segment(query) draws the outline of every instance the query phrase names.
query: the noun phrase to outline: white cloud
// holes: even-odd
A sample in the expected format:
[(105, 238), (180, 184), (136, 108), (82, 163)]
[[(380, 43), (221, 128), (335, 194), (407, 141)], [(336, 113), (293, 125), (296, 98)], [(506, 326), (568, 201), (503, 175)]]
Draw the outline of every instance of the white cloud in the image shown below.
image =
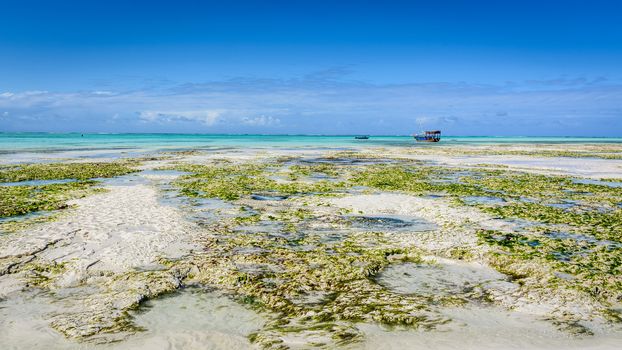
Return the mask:
[(115, 92), (109, 91), (101, 91), (97, 90), (99, 91), (94, 91), (90, 92), (94, 95), (99, 96), (112, 96), (116, 94)]
[[(174, 88), (157, 90), (57, 92), (33, 91), (0, 93), (0, 131), (16, 130), (59, 131), (71, 130), (153, 132), (245, 132), (274, 128), (286, 133), (349, 133), (408, 134), (419, 130), (419, 121), (423, 128), (438, 128), (453, 134), (529, 134), (533, 133), (578, 134), (602, 133), (602, 125), (607, 125), (606, 134), (613, 136), (622, 134), (622, 84), (605, 81), (575, 86), (551, 81), (546, 87), (517, 82), (512, 85), (482, 85), (462, 83), (376, 84), (341, 80), (332, 73), (297, 79), (237, 79), (196, 84), (185, 84)], [(10, 119), (3, 115), (3, 110), (10, 114)]]
[(279, 118), (277, 118), (270, 116), (261, 115), (261, 116), (251, 118), (247, 117), (242, 118), (242, 124), (252, 126), (273, 126), (280, 125), (281, 122)]
[(143, 111), (139, 113), (141, 120), (147, 122), (172, 123), (180, 121), (197, 122), (207, 126), (211, 126), (219, 122), (225, 110), (192, 110), (190, 111)]
[(48, 94), (50, 92), (43, 90), (33, 90), (29, 91), (26, 91), (20, 94), (22, 97), (35, 96)]

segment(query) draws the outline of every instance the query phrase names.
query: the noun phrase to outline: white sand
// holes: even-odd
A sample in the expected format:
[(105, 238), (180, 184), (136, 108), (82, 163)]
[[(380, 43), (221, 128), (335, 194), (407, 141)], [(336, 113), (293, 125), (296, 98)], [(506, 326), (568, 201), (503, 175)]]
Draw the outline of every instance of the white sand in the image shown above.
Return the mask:
[(433, 162), (440, 165), (459, 166), (471, 166), (480, 164), (503, 165), (521, 171), (545, 174), (566, 175), (596, 179), (607, 178), (622, 178), (622, 160), (597, 159), (593, 158), (574, 158), (552, 157), (540, 158), (527, 156), (507, 155), (475, 156), (464, 157), (458, 156), (430, 155), (418, 155), (413, 158)]
[[(128, 186), (105, 186), (107, 192), (72, 201), (76, 208), (56, 221), (37, 226), (25, 231), (0, 236), (0, 262), (18, 272), (0, 276), (0, 296), (9, 297), (16, 295), (32, 277), (32, 266), (59, 266), (60, 274), (55, 274), (47, 287), (56, 292), (61, 309), (44, 316), (56, 329), (72, 336), (88, 335), (99, 328), (113, 326), (117, 317), (142, 298), (175, 288), (180, 283), (174, 274), (159, 271), (164, 267), (159, 264), (159, 258), (176, 259), (190, 253), (195, 246), (193, 242), (196, 230), (194, 225), (185, 220), (179, 209), (161, 204), (157, 188), (151, 185), (130, 182)], [(29, 262), (36, 264), (20, 269)], [(46, 277), (50, 274), (44, 271)], [(144, 273), (139, 271), (154, 271)]]
[[(192, 229), (175, 208), (162, 205), (158, 202), (157, 189), (146, 185), (116, 186), (105, 187), (110, 191), (77, 200), (70, 203), (77, 206), (73, 213), (62, 218), (58, 221), (39, 226), (29, 231), (13, 235), (4, 235), (0, 237), (0, 258), (37, 254), (39, 258), (49, 262), (68, 263), (73, 273), (82, 273), (89, 269), (111, 271), (117, 273), (154, 264), (158, 256), (178, 257), (191, 249)], [(45, 247), (53, 242), (57, 242), (53, 246)]]

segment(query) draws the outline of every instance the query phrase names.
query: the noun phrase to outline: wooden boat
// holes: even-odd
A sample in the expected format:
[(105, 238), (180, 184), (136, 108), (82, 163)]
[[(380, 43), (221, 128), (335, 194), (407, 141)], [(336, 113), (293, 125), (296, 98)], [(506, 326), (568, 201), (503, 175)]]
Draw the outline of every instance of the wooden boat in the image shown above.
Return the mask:
[(426, 131), (422, 134), (417, 134), (413, 135), (413, 136), (417, 142), (439, 142), (441, 138), (441, 131), (439, 130), (434, 130), (432, 131)]
[(361, 139), (359, 140), (369, 139), (369, 136), (365, 135), (360, 135), (362, 136), (355, 136), (355, 139)]

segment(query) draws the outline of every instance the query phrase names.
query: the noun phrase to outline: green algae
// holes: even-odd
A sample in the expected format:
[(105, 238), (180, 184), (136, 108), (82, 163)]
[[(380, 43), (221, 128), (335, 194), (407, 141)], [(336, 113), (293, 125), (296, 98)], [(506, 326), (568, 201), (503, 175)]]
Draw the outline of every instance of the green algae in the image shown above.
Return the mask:
[(67, 263), (54, 263), (42, 264), (38, 262), (31, 262), (21, 267), (21, 269), (28, 272), (28, 280), (30, 286), (35, 286), (41, 288), (48, 287), (54, 281), (54, 277), (58, 276), (64, 273), (67, 269)]
[(97, 182), (89, 181), (78, 182), (37, 186), (0, 186), (0, 217), (8, 217), (27, 214), (32, 212), (41, 211), (47, 211), (63, 209), (69, 206), (65, 203), (69, 200), (83, 197), (101, 190), (90, 188)]
[[(194, 277), (197, 282), (222, 289), (229, 290), (254, 308), (269, 311), (277, 316), (265, 328), (252, 337), (256, 342), (260, 339), (263, 346), (279, 344), (278, 337), (284, 333), (312, 333), (322, 329), (328, 336), (345, 341), (357, 339), (358, 335), (354, 332), (338, 333), (339, 322), (374, 322), (389, 325), (432, 327), (447, 320), (433, 317), (426, 313), (429, 304), (441, 302), (442, 297), (431, 296), (402, 295), (386, 290), (371, 279), (391, 263), (420, 262), (419, 251), (413, 248), (398, 248), (390, 246), (381, 233), (359, 233), (332, 244), (322, 243), (318, 236), (308, 235), (304, 238), (292, 240), (274, 237), (264, 233), (235, 235), (230, 232), (227, 238), (214, 238), (209, 247), (210, 254), (196, 259), (193, 263), (201, 272)], [(241, 247), (261, 248), (260, 253), (239, 255), (233, 252)], [(320, 300), (308, 303), (297, 301), (313, 294), (320, 294)], [(294, 249), (302, 246), (314, 247), (306, 250)], [(250, 264), (256, 269), (239, 269)]]
[(39, 224), (55, 221), (61, 216), (59, 212), (55, 213), (51, 213), (48, 215), (36, 216), (29, 218), (24, 218), (9, 220), (5, 220), (0, 223), (0, 233), (13, 233), (21, 231), (33, 226)]
[[(398, 191), (420, 195), (443, 192), (457, 205), (465, 205), (461, 198), (465, 196), (496, 196), (509, 202), (504, 206), (474, 205), (498, 217), (527, 219), (542, 224), (528, 232), (510, 233), (479, 231), (480, 244), (494, 248), (487, 258), (493, 267), (513, 277), (518, 284), (524, 285), (537, 283), (529, 280), (538, 277), (539, 288), (547, 288), (552, 291), (561, 286), (579, 290), (606, 304), (620, 300), (620, 249), (595, 244), (549, 238), (545, 235), (551, 225), (563, 224), (578, 232), (583, 232), (602, 239), (615, 238), (619, 217), (615, 210), (595, 215), (545, 206), (546, 203), (568, 198), (593, 203), (614, 203), (620, 195), (617, 189), (573, 183), (571, 178), (517, 173), (502, 170), (446, 168), (433, 166), (394, 165), (329, 165), (291, 166), (285, 169), (286, 164), (217, 162), (211, 165), (176, 165), (174, 169), (193, 173), (182, 177), (175, 184), (185, 196), (225, 199), (240, 205), (240, 216), (219, 221), (202, 240), (205, 250), (186, 261), (160, 261), (168, 269), (186, 271), (174, 273), (186, 285), (200, 284), (224, 290), (241, 303), (267, 315), (270, 320), (264, 327), (248, 337), (252, 342), (264, 348), (288, 349), (286, 338), (301, 337), (310, 346), (334, 347), (360, 341), (363, 334), (355, 327), (358, 322), (372, 322), (394, 327), (415, 327), (429, 329), (449, 321), (431, 311), (434, 306), (464, 304), (466, 296), (405, 295), (391, 292), (374, 281), (379, 273), (392, 264), (421, 261), (422, 252), (414, 247), (397, 247), (386, 234), (370, 232), (351, 233), (336, 240), (325, 240), (322, 235), (309, 229), (308, 223), (322, 220), (314, 207), (288, 200), (265, 208), (247, 207), (248, 196), (255, 193), (298, 194), (303, 201), (305, 195), (332, 194), (358, 185), (385, 191)], [(252, 225), (269, 220), (283, 225), (281, 232), (238, 233), (236, 226)], [(110, 325), (94, 332), (135, 331), (128, 315), (122, 315)], [(461, 260), (475, 260), (473, 252), (465, 248), (456, 248), (446, 252), (449, 257)], [(340, 178), (341, 182), (297, 181), (317, 173)], [(274, 181), (270, 175), (280, 171), (293, 173), (289, 182)], [(141, 298), (154, 297), (161, 294), (136, 291)], [(525, 196), (537, 202), (524, 207), (521, 201)], [(605, 309), (608, 319), (615, 319), (615, 312)], [(546, 271), (524, 265), (551, 267)], [(178, 286), (171, 284), (162, 290), (174, 290)], [(150, 281), (154, 276), (146, 274), (142, 278)], [(578, 258), (561, 261), (560, 256)], [(613, 234), (605, 232), (614, 226)], [(42, 278), (42, 286), (49, 282)], [(72, 335), (73, 329), (64, 334)]]
[[(251, 341), (264, 348), (288, 348), (282, 338), (287, 334), (303, 337), (308, 344), (344, 344), (360, 340), (362, 335), (354, 325), (359, 322), (373, 322), (390, 326), (433, 328), (448, 321), (431, 311), (431, 305), (453, 305), (465, 302), (460, 296), (404, 295), (389, 290), (375, 282), (375, 276), (390, 264), (420, 261), (420, 251), (413, 247), (395, 247), (383, 233), (361, 232), (350, 233), (338, 239), (326, 240), (324, 234), (309, 228), (310, 223), (320, 221), (314, 207), (305, 202), (297, 204), (290, 200), (260, 209), (245, 207), (249, 202), (245, 201), (240, 216), (223, 220), (212, 227), (212, 235), (204, 238), (205, 252), (192, 258), (191, 263), (177, 262), (172, 264), (187, 264), (192, 271), (183, 283), (199, 284), (227, 291), (243, 304), (272, 316), (266, 326), (250, 336)], [(189, 196), (214, 197), (234, 202), (255, 193), (315, 195), (346, 189), (350, 184), (346, 182), (302, 181), (277, 182), (269, 177), (286, 164), (244, 163), (242, 164), (176, 165), (174, 169), (193, 173), (175, 182), (182, 194)], [(333, 176), (346, 175), (358, 169), (313, 164), (308, 166), (290, 166), (288, 170), (296, 173), (295, 179), (317, 173)], [(280, 224), (280, 232), (261, 232), (240, 230), (245, 225), (254, 225), (261, 222), (275, 222)], [(253, 210), (254, 214), (246, 215), (247, 210)]]
[(338, 166), (328, 163), (319, 163), (321, 164), (307, 165), (294, 165), (289, 168), (289, 173), (287, 173), (289, 179), (293, 181), (305, 177), (311, 176), (314, 174), (322, 174), (326, 176), (333, 177), (339, 176)]
[(535, 203), (513, 203), (508, 205), (491, 207), (487, 206), (480, 206), (481, 210), (502, 218), (519, 218), (533, 221), (545, 224), (558, 224), (569, 225), (572, 232), (588, 234), (599, 239), (622, 242), (622, 209), (619, 209), (607, 212), (574, 212), (558, 208)]
[[(137, 171), (134, 167), (137, 163), (134, 159), (116, 162), (102, 163), (61, 163), (16, 165), (6, 166), (0, 169), (0, 182), (17, 182), (35, 180), (56, 180), (75, 179), (75, 182), (42, 185), (0, 186), (0, 218), (15, 216), (41, 211), (49, 211), (63, 209), (69, 206), (65, 203), (69, 200), (83, 197), (101, 191), (92, 187), (99, 182), (89, 179), (96, 178), (111, 177), (123, 175)], [(19, 225), (13, 225), (8, 228), (13, 231)]]
[(336, 152), (330, 154), (323, 158), (328, 162), (341, 159), (354, 159), (358, 160), (365, 159), (380, 159), (384, 158), (380, 155), (365, 152), (353, 151), (340, 151)]
[(601, 205), (608, 209), (614, 209), (622, 200), (622, 188), (574, 182), (572, 177), (524, 173), (500, 169), (495, 170), (475, 168), (451, 168), (436, 166), (385, 165), (368, 166), (364, 171), (352, 173), (349, 180), (354, 185), (364, 186), (389, 191), (399, 191), (420, 194), (443, 193), (459, 200), (466, 196), (494, 196), (508, 202), (529, 200), (539, 203), (547, 204), (568, 200), (576, 201), (588, 205)]
[(463, 248), (453, 248), (447, 252), (448, 257), (449, 257), (456, 260), (471, 261), (475, 258), (475, 257), (471, 249)]
[[(113, 276), (107, 283), (99, 286), (99, 293), (82, 300), (89, 308), (79, 312), (58, 315), (51, 323), (52, 327), (67, 337), (97, 343), (102, 341), (108, 343), (111, 339), (101, 336), (116, 334), (122, 337), (113, 338), (113, 342), (123, 339), (123, 335), (133, 334), (147, 330), (133, 323), (133, 317), (130, 311), (138, 310), (144, 301), (176, 292), (181, 286), (180, 282), (178, 277), (187, 275), (188, 271), (181, 271), (172, 266), (168, 270), (156, 271), (144, 271), (138, 272), (132, 271)], [(115, 312), (109, 312), (111, 302), (115, 303)]]
[(486, 195), (491, 193), (483, 189), (479, 186), (458, 183), (450, 181), (446, 182), (434, 182), (439, 180), (443, 180), (444, 176), (454, 175), (454, 171), (442, 167), (424, 166), (384, 165), (377, 165), (360, 172), (356, 172), (351, 176), (350, 180), (354, 185), (371, 187), (387, 191), (401, 191), (418, 194), (423, 194), (441, 192), (457, 195), (467, 195), (471, 196)]
[[(509, 236), (496, 240), (481, 238), (480, 243), (502, 249), (506, 253), (489, 256), (494, 267), (516, 279), (518, 283), (530, 276), (540, 276), (543, 272), (538, 269), (527, 269), (516, 261), (527, 262), (546, 267), (562, 276), (572, 276), (572, 283), (554, 274), (543, 279), (538, 288), (553, 288), (561, 286), (577, 289), (590, 295), (605, 305), (621, 298), (620, 294), (619, 269), (620, 251), (618, 247), (576, 241), (547, 238), (543, 232), (551, 227), (562, 225), (570, 232), (613, 242), (620, 242), (622, 226), (622, 210), (614, 208), (612, 204), (622, 202), (622, 191), (618, 188), (589, 184), (575, 183), (571, 177), (514, 172), (506, 169), (470, 168), (453, 168), (405, 164), (385, 165), (338, 165), (338, 172), (346, 182), (345, 188), (352, 186), (362, 186), (379, 190), (405, 192), (419, 195), (444, 193), (454, 205), (466, 205), (464, 198), (471, 196), (487, 196), (499, 198), (502, 204), (469, 204), (498, 218), (526, 220), (536, 225), (520, 237)], [(292, 214), (284, 215), (271, 215), (269, 219), (284, 222), (284, 231), (294, 233), (300, 231), (297, 226), (307, 218), (296, 219)], [(469, 260), (475, 258), (469, 250), (456, 249), (447, 253), (451, 258)], [(309, 175), (322, 169), (312, 166), (294, 167), (295, 178)], [(570, 199), (577, 202), (577, 208), (560, 208), (549, 205)], [(380, 317), (376, 322), (391, 324), (391, 317)], [(253, 175), (265, 177), (267, 166)], [(274, 183), (270, 189), (260, 186), (261, 190), (277, 190)], [(564, 259), (565, 256), (575, 256), (583, 259)], [(245, 283), (249, 277), (245, 274), (242, 279)], [(317, 247), (318, 243), (305, 243)], [(263, 300), (254, 296), (253, 300)], [(347, 312), (339, 309), (337, 313)], [(372, 276), (375, 270), (369, 272)], [(302, 244), (303, 240), (295, 244)]]
[[(355, 184), (387, 191), (398, 191), (421, 195), (443, 192), (454, 205), (471, 205), (497, 218), (509, 220), (522, 219), (532, 225), (517, 232), (479, 231), (480, 244), (495, 248), (488, 255), (489, 263), (499, 271), (513, 277), (517, 283), (529, 289), (541, 289), (553, 292), (558, 288), (567, 288), (579, 291), (601, 304), (600, 314), (606, 315), (609, 307), (622, 300), (622, 209), (618, 205), (622, 200), (622, 189), (600, 185), (576, 183), (572, 177), (524, 173), (499, 169), (491, 170), (485, 169), (443, 168), (431, 166), (379, 165), (354, 174), (350, 180)], [(500, 199), (497, 203), (467, 203), (466, 196), (488, 196)], [(550, 233), (561, 229), (573, 236), (559, 239)], [(564, 203), (569, 200), (573, 201), (569, 207), (555, 207), (555, 203)], [(449, 252), (452, 258), (461, 258), (463, 251)], [(450, 178), (450, 184), (438, 181)], [(471, 258), (469, 253), (465, 252), (464, 258)], [(573, 328), (570, 321), (567, 326)]]
[(56, 180), (67, 179), (86, 180), (96, 178), (105, 178), (123, 175), (137, 171), (131, 165), (136, 165), (134, 161), (129, 161), (88, 163), (61, 163), (39, 164), (31, 164), (10, 166), (0, 170), (0, 182), (16, 182), (34, 180)]
[(513, 276), (517, 281), (535, 274), (541, 274), (543, 271), (528, 271), (516, 261), (528, 262), (535, 266), (548, 266), (551, 272), (541, 277), (549, 287), (560, 285), (580, 290), (608, 306), (622, 300), (622, 246), (607, 246), (585, 240), (578, 241), (570, 238), (564, 239), (551, 238), (544, 234), (528, 233), (505, 233), (488, 230), (482, 230), (477, 233), (481, 242), (496, 248), (491, 254), (491, 260), (496, 268), (505, 273)]
[(235, 165), (223, 164), (217, 164), (205, 166), (201, 165), (180, 165), (173, 168), (177, 170), (194, 173), (183, 177), (175, 183), (181, 190), (182, 194), (195, 197), (216, 198), (227, 200), (235, 200), (256, 193), (272, 193), (280, 195), (290, 195), (310, 193), (326, 193), (338, 190), (344, 187), (344, 183), (337, 183), (323, 180), (314, 182), (293, 181), (287, 182), (279, 182), (269, 177), (270, 164), (256, 164), (252, 163)]

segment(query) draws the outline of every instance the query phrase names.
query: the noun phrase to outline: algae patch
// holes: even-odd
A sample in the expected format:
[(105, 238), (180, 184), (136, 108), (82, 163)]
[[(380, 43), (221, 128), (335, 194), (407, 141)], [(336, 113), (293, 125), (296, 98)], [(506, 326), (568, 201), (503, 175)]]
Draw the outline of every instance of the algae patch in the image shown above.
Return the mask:
[[(11, 186), (0, 186), (0, 218), (16, 216), (41, 211), (48, 211), (66, 208), (68, 200), (82, 197), (101, 190), (92, 188), (97, 182), (90, 179), (95, 178), (113, 177), (137, 171), (132, 166), (136, 164), (127, 160), (123, 162), (99, 163), (63, 163), (18, 165), (3, 167), (0, 171), (0, 182), (11, 182)], [(76, 180), (72, 182), (50, 183), (38, 184), (27, 181), (50, 180), (69, 180)], [(24, 182), (23, 186), (20, 182)]]

